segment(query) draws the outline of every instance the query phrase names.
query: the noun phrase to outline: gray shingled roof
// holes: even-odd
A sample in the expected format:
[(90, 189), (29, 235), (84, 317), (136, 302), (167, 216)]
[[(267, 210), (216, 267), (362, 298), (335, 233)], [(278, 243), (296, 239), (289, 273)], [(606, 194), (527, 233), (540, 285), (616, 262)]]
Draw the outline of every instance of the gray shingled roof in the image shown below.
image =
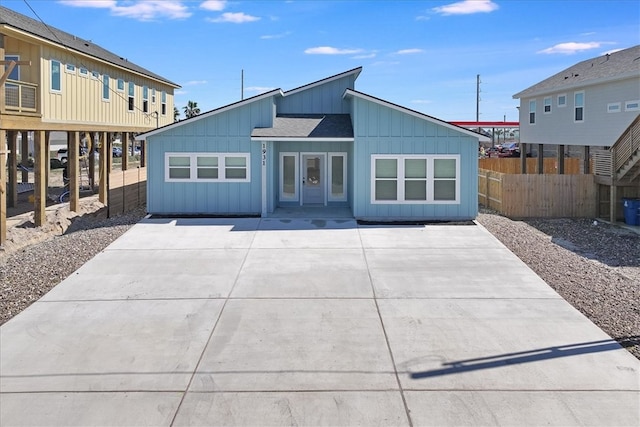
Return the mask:
[(0, 26), (8, 26), (25, 32), (71, 49), (105, 61), (110, 63), (155, 79), (176, 87), (181, 87), (169, 80), (131, 62), (91, 42), (42, 23), (5, 7), (0, 6)]
[(274, 126), (270, 128), (255, 128), (252, 133), (251, 137), (290, 138), (353, 138), (353, 130), (350, 114), (283, 114), (277, 116), (274, 122)]
[(640, 79), (640, 45), (612, 53), (608, 55), (604, 55), (583, 61), (556, 74), (514, 95), (513, 99), (525, 98), (580, 86), (586, 86), (592, 83), (599, 83), (617, 79), (617, 78), (637, 76)]

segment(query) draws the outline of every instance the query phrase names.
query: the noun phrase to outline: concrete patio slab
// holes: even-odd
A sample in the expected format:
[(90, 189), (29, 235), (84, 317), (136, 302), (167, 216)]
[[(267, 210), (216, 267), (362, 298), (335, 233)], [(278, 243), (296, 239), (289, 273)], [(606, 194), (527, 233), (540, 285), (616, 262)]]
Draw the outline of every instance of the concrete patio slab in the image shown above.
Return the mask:
[(372, 281), (378, 298), (561, 298), (558, 294), (536, 275), (518, 258), (505, 248), (469, 249), (462, 251), (458, 249), (404, 249), (366, 249), (365, 252)]
[(129, 392), (108, 393), (102, 392), (81, 393), (73, 392), (57, 393), (5, 393), (1, 394), (2, 410), (0, 419), (3, 426), (61, 426), (76, 427), (99, 426), (140, 426), (169, 425), (182, 399), (182, 393), (156, 392), (151, 393)]
[(305, 426), (408, 426), (408, 420), (399, 391), (380, 392), (361, 391), (357, 392), (275, 392), (263, 393), (188, 393), (176, 419), (175, 426), (229, 426), (233, 425), (254, 426), (282, 426), (286, 425)]
[[(253, 297), (307, 297), (373, 298), (373, 294), (366, 262), (361, 249), (253, 249), (247, 258), (232, 294), (234, 298)], [(284, 264), (281, 260), (287, 260)]]
[[(145, 219), (32, 306), (0, 327), (0, 424), (5, 425), (290, 425), (635, 425), (640, 425), (640, 362), (561, 298), (484, 228), (470, 225), (358, 225), (352, 218)], [(499, 268), (487, 268), (487, 259), (500, 259)]]
[(561, 299), (466, 299), (388, 300), (377, 301), (398, 370), (401, 384), (405, 390), (599, 390), (640, 390), (639, 364), (637, 360), (565, 301)]
[(375, 305), (371, 299), (279, 299), (275, 300), (232, 300), (228, 302), (200, 363), (190, 390), (195, 391), (261, 391), (306, 390), (390, 390), (398, 387), (393, 367)]
[(239, 273), (248, 250), (244, 249), (171, 250), (118, 250), (109, 248), (95, 257), (93, 262), (87, 263), (41, 299), (44, 301), (111, 299), (159, 299), (212, 298), (227, 297)]
[(173, 391), (186, 389), (196, 365), (222, 307), (223, 300), (133, 300), (125, 301), (57, 302), (38, 302), (0, 328), (0, 392), (85, 391)]

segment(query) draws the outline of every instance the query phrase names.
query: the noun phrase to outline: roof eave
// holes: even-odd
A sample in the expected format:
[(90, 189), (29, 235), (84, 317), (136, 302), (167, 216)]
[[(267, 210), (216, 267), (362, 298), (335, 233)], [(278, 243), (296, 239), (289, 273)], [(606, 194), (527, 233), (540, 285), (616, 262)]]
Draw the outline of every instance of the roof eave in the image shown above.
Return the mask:
[(352, 137), (294, 137), (260, 136), (252, 136), (251, 139), (252, 142), (312, 142), (316, 141), (327, 142), (354, 142), (355, 139)]
[(526, 93), (531, 89), (529, 88), (513, 95), (512, 99), (530, 98), (545, 95), (566, 91), (578, 88), (585, 87), (633, 78), (640, 78), (640, 70), (628, 73), (597, 79), (586, 80), (570, 84), (532, 91), (531, 93)]

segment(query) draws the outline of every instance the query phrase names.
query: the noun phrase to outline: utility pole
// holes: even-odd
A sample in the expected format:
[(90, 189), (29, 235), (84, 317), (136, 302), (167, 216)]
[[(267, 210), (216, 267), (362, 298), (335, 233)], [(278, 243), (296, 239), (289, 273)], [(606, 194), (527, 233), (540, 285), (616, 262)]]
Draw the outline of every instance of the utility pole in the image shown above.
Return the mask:
[[(479, 105), (480, 107), (480, 82), (481, 84), (480, 78), (480, 74), (477, 74), (476, 93), (476, 122), (479, 122), (480, 114)], [(478, 128), (478, 132), (480, 132), (480, 125)]]

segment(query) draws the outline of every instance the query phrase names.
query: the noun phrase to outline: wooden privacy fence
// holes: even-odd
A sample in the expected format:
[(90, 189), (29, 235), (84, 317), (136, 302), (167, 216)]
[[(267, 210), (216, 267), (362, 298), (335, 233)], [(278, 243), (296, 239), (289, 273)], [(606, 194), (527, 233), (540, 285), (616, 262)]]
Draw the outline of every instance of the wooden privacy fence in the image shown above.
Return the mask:
[(139, 206), (146, 204), (146, 189), (147, 171), (145, 167), (122, 171), (117, 171), (109, 174), (108, 211), (110, 216), (129, 211)]
[[(484, 158), (479, 160), (479, 168), (509, 174), (521, 174), (520, 158)], [(569, 175), (576, 174), (582, 174), (582, 159), (576, 158), (565, 158), (564, 163), (565, 168), (564, 173)], [(557, 174), (557, 159), (553, 158), (543, 158), (543, 174)], [(538, 162), (537, 158), (527, 158), (527, 174), (538, 174)]]
[(480, 169), (478, 182), (479, 188), (479, 203), (512, 218), (575, 217), (587, 217), (591, 218), (596, 216), (596, 183), (593, 175), (522, 174), (508, 174)]

